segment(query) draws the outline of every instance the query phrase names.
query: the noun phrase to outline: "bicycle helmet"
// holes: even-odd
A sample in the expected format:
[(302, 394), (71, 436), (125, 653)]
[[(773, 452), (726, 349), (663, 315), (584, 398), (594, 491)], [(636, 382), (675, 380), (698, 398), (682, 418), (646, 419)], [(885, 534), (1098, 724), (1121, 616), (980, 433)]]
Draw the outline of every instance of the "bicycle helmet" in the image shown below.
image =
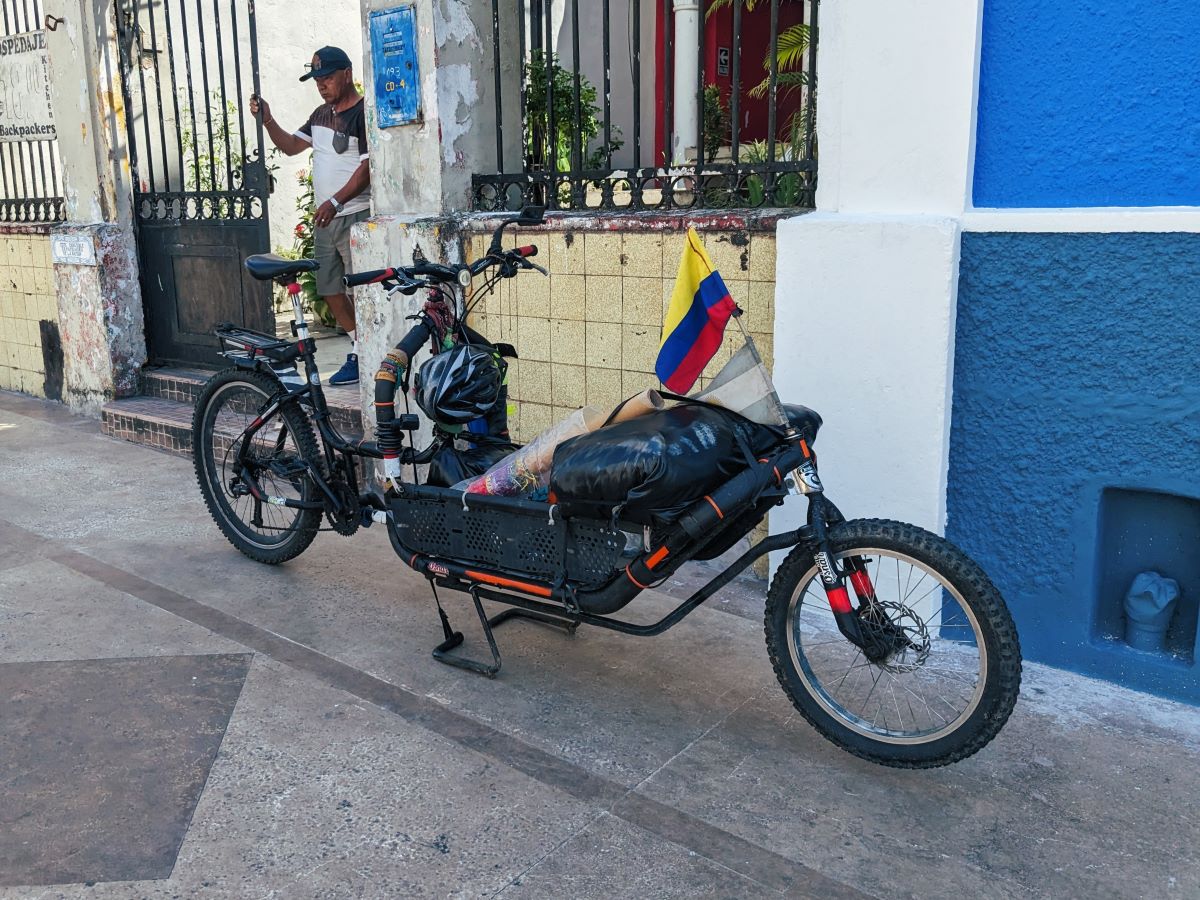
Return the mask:
[(443, 425), (463, 425), (490, 412), (496, 404), (503, 380), (501, 369), (493, 353), (481, 346), (462, 343), (450, 349), (434, 355), (421, 366), (416, 375), (415, 388), (417, 404), (429, 418)]

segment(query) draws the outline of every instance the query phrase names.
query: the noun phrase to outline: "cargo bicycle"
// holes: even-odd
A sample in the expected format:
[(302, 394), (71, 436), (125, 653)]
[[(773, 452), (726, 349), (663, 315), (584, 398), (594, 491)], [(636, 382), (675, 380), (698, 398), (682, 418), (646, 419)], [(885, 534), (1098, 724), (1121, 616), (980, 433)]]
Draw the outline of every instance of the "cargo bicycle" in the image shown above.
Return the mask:
[[(769, 426), (694, 398), (672, 397), (672, 406), (575, 437), (555, 447), (549, 492), (538, 498), (474, 492), (419, 473), (440, 453), (452, 453), (473, 435), (435, 419), (430, 444), (418, 451), (413, 440), (422, 418), (393, 408), (398, 397), (407, 400), (411, 353), (402, 374), (393, 366), (395, 394), (384, 377), (376, 381), (377, 440), (347, 438), (331, 423), (295, 278), (317, 263), (262, 255), (245, 260), (250, 274), (285, 286), (294, 307), (293, 342), (225, 324), (216, 330), (230, 367), (212, 376), (197, 402), (193, 422), (194, 464), (202, 495), (218, 527), (238, 550), (261, 563), (279, 564), (304, 552), (320, 529), (351, 536), (361, 527), (382, 526), (401, 561), (437, 588), (469, 594), (491, 653), (490, 662), (461, 656), (462, 638), (437, 600), (444, 639), (432, 653), (441, 662), (494, 677), (502, 664), (494, 629), (518, 617), (573, 633), (582, 624), (637, 636), (658, 636), (686, 617), (765, 553), (784, 553), (767, 590), (764, 624), (768, 654), (782, 689), (805, 719), (829, 740), (856, 756), (889, 766), (920, 768), (949, 764), (977, 752), (999, 732), (1016, 704), (1022, 662), (1016, 629), (999, 591), (975, 562), (948, 540), (915, 526), (885, 519), (845, 519), (823, 489), (814, 448), (823, 420), (808, 408), (781, 403), (781, 423)], [(716, 433), (724, 454), (719, 463), (687, 480), (693, 493), (655, 510), (626, 497), (620, 502), (580, 489), (558, 495), (555, 471), (645, 435)], [(391, 294), (424, 290), (452, 307), (462, 358), (493, 359), (500, 370), (515, 348), (491, 343), (466, 327), (466, 289), (482, 278), (480, 295), (500, 280), (535, 269), (536, 247), (501, 249), (504, 228), (541, 224), (541, 210), (529, 209), (499, 224), (484, 258), (457, 266), (426, 262), (346, 276), (348, 286), (377, 283)], [(803, 498), (807, 503), (806, 525), (762, 539), (659, 621), (641, 625), (614, 615), (690, 561), (720, 558), (755, 529), (771, 508)], [(303, 365), (304, 379), (280, 380), (279, 370)], [(489, 617), (482, 600), (508, 607)], [(586, 484), (592, 470), (575, 465), (575, 476)], [(493, 459), (511, 448), (484, 445)], [(382, 485), (370, 472), (382, 467)]]

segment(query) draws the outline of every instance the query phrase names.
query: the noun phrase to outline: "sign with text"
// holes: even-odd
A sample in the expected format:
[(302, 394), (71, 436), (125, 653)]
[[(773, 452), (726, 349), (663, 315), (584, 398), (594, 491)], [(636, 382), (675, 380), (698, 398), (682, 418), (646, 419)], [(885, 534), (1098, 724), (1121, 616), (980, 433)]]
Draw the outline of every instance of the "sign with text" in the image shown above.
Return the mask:
[(412, 5), (393, 9), (372, 11), (369, 17), (369, 28), (375, 70), (374, 75), (376, 110), (379, 128), (413, 123), (421, 121), (419, 68), (416, 41), (415, 13)]
[(44, 30), (0, 37), (0, 142), (47, 140), (55, 138), (56, 133), (51, 111), (47, 56)]
[(94, 241), (90, 234), (53, 234), (51, 238), (52, 259), (55, 263), (86, 266), (98, 266)]

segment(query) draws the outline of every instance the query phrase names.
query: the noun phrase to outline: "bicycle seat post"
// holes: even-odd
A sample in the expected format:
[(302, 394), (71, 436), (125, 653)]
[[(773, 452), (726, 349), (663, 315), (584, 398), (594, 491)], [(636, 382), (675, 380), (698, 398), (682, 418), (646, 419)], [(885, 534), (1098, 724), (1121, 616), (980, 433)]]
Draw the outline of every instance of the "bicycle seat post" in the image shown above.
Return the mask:
[(307, 340), (309, 336), (307, 324), (305, 319), (301, 297), (302, 289), (295, 277), (291, 276), (283, 283), (289, 295), (294, 310), (296, 336), (303, 340)]

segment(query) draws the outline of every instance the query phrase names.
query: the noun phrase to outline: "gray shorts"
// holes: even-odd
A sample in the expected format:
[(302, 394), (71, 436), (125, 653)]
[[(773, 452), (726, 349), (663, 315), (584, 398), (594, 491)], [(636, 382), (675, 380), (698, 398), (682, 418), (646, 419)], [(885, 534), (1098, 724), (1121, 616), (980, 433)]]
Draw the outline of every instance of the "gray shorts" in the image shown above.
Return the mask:
[(335, 217), (327, 227), (314, 229), (314, 257), (321, 266), (315, 273), (315, 281), (318, 294), (323, 297), (345, 293), (346, 289), (342, 280), (351, 265), (350, 242), (350, 230), (352, 225), (365, 220), (369, 217), (369, 209), (343, 216)]

